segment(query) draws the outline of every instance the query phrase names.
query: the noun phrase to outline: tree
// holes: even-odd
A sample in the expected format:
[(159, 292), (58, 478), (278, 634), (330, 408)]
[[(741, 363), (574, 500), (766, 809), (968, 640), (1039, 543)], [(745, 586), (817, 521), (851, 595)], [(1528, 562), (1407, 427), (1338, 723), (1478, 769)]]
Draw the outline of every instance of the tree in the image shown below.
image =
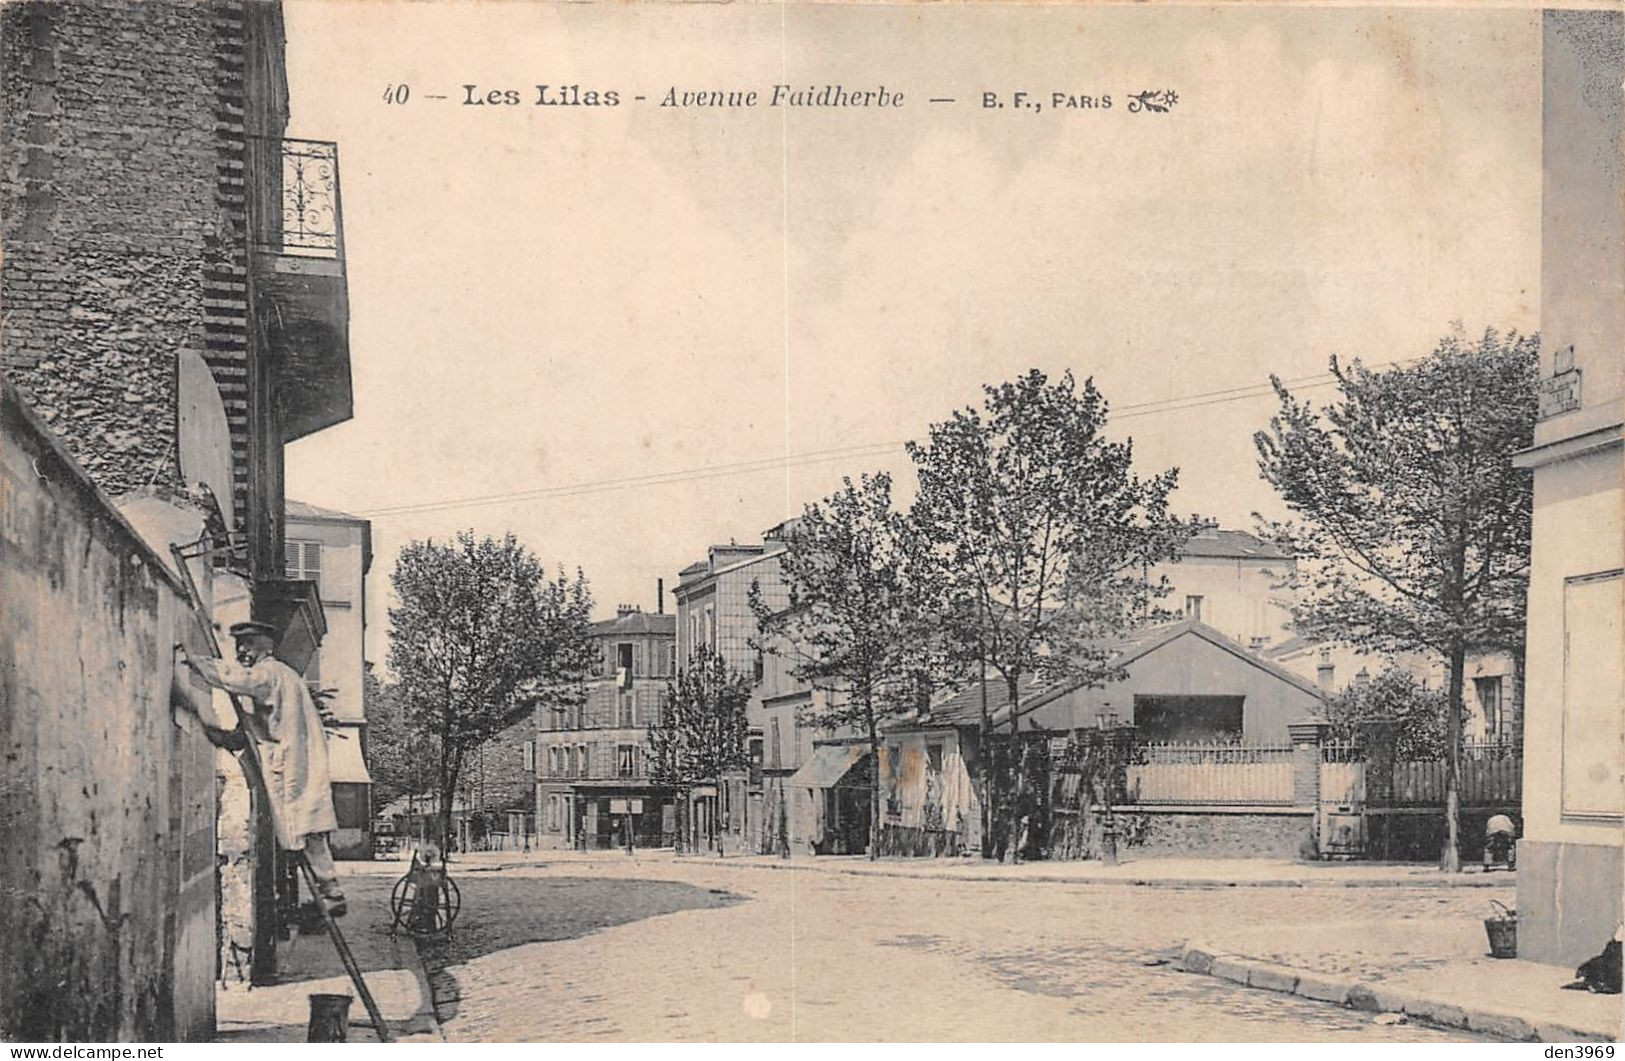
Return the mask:
[(879, 729), (884, 722), (919, 707), (944, 669), (936, 633), (918, 577), (921, 553), (910, 525), (892, 506), (890, 477), (883, 473), (854, 482), (845, 478), (843, 488), (820, 503), (810, 504), (788, 534), (779, 562), (788, 605), (778, 609), (764, 602), (759, 584), (752, 583), (750, 600), (761, 634), (757, 649), (788, 659), (790, 675), (822, 694), (819, 707), (804, 714), (803, 723), (823, 729), (855, 729), (866, 737), (874, 766), (870, 773), (869, 856), (877, 858), (880, 838)]
[[(1107, 641), (1152, 617), (1166, 584), (1147, 575), (1152, 565), (1175, 556), (1189, 532), (1186, 523), (1168, 514), (1168, 498), (1177, 481), (1177, 468), (1141, 481), (1132, 471), (1132, 443), (1106, 439), (1108, 404), (1088, 379), (1079, 390), (1070, 371), (1053, 384), (1037, 369), (1012, 382), (986, 387), (982, 410), (966, 408), (930, 428), (928, 443), (909, 443), (920, 486), (909, 516), (927, 544), (928, 581), (939, 588), (947, 633), (958, 659), (994, 669), (1006, 685), (1013, 735), (1019, 731), (1020, 701), (1026, 685), (1034, 676), (1098, 686), (1116, 678)], [(992, 726), (983, 707), (984, 752), (979, 769), (984, 808), (989, 808), (985, 745)]]
[[(423, 774), (424, 748), (431, 743), (428, 735), (415, 733), (408, 724), (403, 699), (397, 686), (382, 682), (371, 663), (365, 664), (363, 690), (364, 711), (367, 722), (367, 764), (372, 783), (374, 807), (381, 808), (403, 795), (422, 791), (427, 778)], [(436, 761), (438, 757), (431, 755), (429, 761)]]
[(724, 771), (748, 764), (746, 705), (750, 699), (751, 680), (732, 671), (722, 656), (703, 644), (667, 687), (666, 705), (659, 723), (649, 729), (647, 737), (652, 778), (657, 782), (683, 788), (701, 783), (718, 783)]
[(400, 605), (391, 609), (390, 668), (397, 678), (410, 727), (432, 738), (442, 842), (450, 840), (453, 803), (465, 758), (474, 749), (501, 733), (524, 707), (568, 702), (577, 696), (592, 655), (587, 623), (592, 602), (586, 578), (579, 570), (571, 579), (561, 570), (550, 580), (543, 565), (510, 534), (476, 541), (472, 532), (460, 532), (452, 542), (414, 541), (402, 550), (390, 579)]
[(1295, 553), (1293, 622), (1301, 635), (1387, 652), (1422, 650), (1442, 655), (1447, 670), (1446, 845), (1441, 861), (1446, 870), (1459, 870), (1458, 790), (1465, 659), (1471, 650), (1508, 650), (1521, 655), (1528, 574), (1532, 489), (1530, 475), (1512, 466), (1512, 455), (1531, 444), (1537, 411), (1538, 339), (1488, 330), (1474, 343), (1458, 327), (1419, 363), (1379, 371), (1330, 359), (1340, 396), (1319, 410), (1293, 397), (1277, 377), (1270, 378), (1281, 405), (1268, 430), (1255, 434), (1261, 472), (1297, 519), (1270, 525), (1270, 535)]
[(1384, 760), (1437, 760), (1447, 753), (1448, 706), (1445, 691), (1426, 686), (1411, 673), (1401, 667), (1389, 667), (1372, 680), (1351, 685), (1329, 699), (1325, 709), (1335, 737), (1379, 749)]

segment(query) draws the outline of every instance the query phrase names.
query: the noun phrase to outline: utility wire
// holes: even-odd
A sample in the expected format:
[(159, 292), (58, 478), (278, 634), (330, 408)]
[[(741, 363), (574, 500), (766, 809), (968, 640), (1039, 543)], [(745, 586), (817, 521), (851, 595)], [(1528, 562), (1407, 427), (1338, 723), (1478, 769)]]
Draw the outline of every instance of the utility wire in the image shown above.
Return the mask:
[[(461, 498), (420, 502), (356, 511), (356, 515), (368, 518), (382, 518), (544, 499), (567, 498), (627, 489), (685, 483), (758, 472), (807, 466), (855, 457), (893, 453), (905, 443), (900, 439), (858, 445), (643, 475)], [(1273, 391), (1269, 382), (1119, 406), (1110, 413), (1112, 421), (1194, 409), (1265, 396)], [(1306, 391), (1330, 385), (1337, 380), (1329, 372), (1283, 380), (1282, 384)], [(1374, 369), (1408, 364), (1415, 358), (1367, 366)]]

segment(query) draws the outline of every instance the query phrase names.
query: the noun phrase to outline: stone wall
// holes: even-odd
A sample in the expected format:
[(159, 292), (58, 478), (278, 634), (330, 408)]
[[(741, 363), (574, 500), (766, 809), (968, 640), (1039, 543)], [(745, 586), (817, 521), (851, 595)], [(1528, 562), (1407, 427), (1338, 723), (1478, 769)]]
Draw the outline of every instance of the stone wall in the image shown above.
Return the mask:
[(1311, 827), (1312, 813), (1304, 811), (1283, 814), (1195, 809), (1188, 811), (1149, 811), (1123, 807), (1116, 815), (1122, 849), (1141, 855), (1187, 856), (1197, 858), (1299, 858)]
[(216, 925), (215, 856), (216, 785), (214, 752), (195, 716), (172, 706), (177, 689), (172, 647), (179, 640), (207, 652), (176, 577), (26, 408), (14, 388), (0, 378), (0, 806), (5, 849), (0, 875), (0, 1039), (31, 1041), (196, 1040), (213, 1035)]
[(38, 414), (103, 489), (114, 495), (154, 482), (170, 486), (175, 476), (175, 359), (179, 349), (204, 350), (205, 297), (200, 270), (219, 252), (214, 115), (216, 33), (207, 5), (113, 2), (7, 5), (0, 13), (0, 65), (3, 75), (4, 180), (0, 180), (0, 210), (7, 218), (0, 283), (6, 307), (3, 366), (30, 397)]
[(0, 4), (0, 233), (0, 294), (6, 314), (0, 364), (97, 485), (114, 497), (141, 486), (178, 487), (177, 358), (185, 350), (203, 357), (219, 386), (231, 435), (233, 495), (217, 499), (237, 528), (252, 531), (255, 573), (275, 577), (280, 567), (282, 443), (275, 431), (250, 290), (250, 185), (262, 214), (279, 194), (280, 171), (268, 176), (247, 154), (249, 137), (281, 138), (287, 111), (280, 5), (254, 0), (70, 0)]

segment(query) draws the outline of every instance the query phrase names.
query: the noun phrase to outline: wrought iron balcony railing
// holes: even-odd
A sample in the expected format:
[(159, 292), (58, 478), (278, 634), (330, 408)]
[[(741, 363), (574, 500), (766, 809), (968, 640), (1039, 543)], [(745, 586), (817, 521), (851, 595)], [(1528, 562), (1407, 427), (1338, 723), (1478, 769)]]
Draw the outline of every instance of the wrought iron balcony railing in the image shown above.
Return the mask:
[(270, 253), (341, 260), (344, 256), (343, 232), (337, 144), (333, 142), (287, 138), (278, 140), (258, 139), (251, 141), (254, 164), (251, 179), (260, 191), (256, 222), (256, 248)]

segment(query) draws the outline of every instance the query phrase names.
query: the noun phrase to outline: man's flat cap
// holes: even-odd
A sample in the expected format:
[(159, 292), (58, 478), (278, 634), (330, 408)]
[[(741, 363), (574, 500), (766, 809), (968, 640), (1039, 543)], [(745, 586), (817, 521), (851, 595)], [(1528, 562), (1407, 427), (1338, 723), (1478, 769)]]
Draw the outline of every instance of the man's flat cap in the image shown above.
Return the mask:
[(230, 635), (235, 639), (253, 636), (262, 636), (275, 639), (276, 629), (271, 624), (255, 621), (246, 621), (233, 624), (229, 629)]

